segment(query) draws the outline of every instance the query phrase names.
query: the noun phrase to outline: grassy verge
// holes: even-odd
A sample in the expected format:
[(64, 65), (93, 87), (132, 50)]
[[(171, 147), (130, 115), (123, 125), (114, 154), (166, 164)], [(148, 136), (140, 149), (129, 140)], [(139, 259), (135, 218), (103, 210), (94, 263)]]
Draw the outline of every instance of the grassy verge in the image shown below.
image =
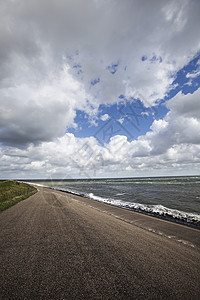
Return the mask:
[(0, 211), (2, 211), (29, 197), (37, 192), (37, 189), (32, 186), (29, 185), (24, 183), (12, 180), (7, 180), (5, 181), (0, 181)]

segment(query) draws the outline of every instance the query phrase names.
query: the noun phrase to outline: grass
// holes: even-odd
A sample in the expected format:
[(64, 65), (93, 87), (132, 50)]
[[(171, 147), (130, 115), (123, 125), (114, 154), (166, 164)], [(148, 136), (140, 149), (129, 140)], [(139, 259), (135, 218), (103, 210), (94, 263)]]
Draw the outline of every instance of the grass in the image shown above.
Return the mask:
[(25, 199), (29, 197), (37, 192), (37, 189), (32, 186), (28, 185), (28, 184), (12, 180), (7, 180), (5, 181), (0, 181), (0, 211), (2, 211), (8, 208)]

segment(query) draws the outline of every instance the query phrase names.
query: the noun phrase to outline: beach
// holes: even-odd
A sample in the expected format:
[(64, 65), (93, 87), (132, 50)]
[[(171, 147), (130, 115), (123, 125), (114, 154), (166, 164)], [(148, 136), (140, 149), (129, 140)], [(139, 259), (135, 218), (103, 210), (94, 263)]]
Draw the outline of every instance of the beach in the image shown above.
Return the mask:
[(131, 211), (105, 204), (89, 199), (63, 192), (37, 186), (38, 193), (10, 208), (0, 214), (1, 238), (1, 271), (0, 280), (1, 284), (0, 299), (200, 299), (199, 273), (200, 267), (200, 230), (166, 221)]

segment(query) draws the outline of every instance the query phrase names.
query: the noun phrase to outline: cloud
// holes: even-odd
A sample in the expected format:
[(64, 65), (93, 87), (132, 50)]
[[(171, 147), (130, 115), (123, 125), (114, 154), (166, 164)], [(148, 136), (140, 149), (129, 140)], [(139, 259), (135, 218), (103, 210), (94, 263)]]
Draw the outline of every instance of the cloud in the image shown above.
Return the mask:
[(148, 141), (148, 144), (151, 148), (151, 154), (154, 155), (162, 154), (172, 147), (176, 145), (187, 144), (200, 144), (200, 138), (199, 134), (200, 130), (200, 104), (199, 100), (200, 94), (200, 88), (193, 94), (189, 94), (185, 95), (180, 92), (175, 97), (168, 101), (167, 106), (170, 110), (164, 118), (164, 119), (154, 121), (149, 132), (144, 136), (139, 137), (138, 141)]
[(199, 134), (200, 130), (200, 104), (199, 100), (200, 94), (200, 88), (193, 94), (189, 94), (185, 95), (181, 93), (178, 94), (172, 99), (168, 102), (168, 108), (171, 110), (165, 118), (168, 122), (170, 124), (170, 128), (177, 136), (179, 143), (185, 143), (200, 144), (200, 138)]
[[(87, 97), (83, 85), (79, 82), (72, 78), (68, 71), (67, 66), (64, 69), (54, 74), (47, 77), (40, 83), (35, 83), (34, 81), (30, 83), (20, 79), (20, 73), (19, 75), (19, 79), (15, 81), (15, 85), (8, 88), (5, 87), (0, 90), (0, 104), (1, 102), (0, 113), (1, 117), (0, 122), (1, 131), (0, 132), (0, 139), (4, 144), (17, 145), (23, 145), (29, 143), (37, 143), (43, 141), (48, 141), (65, 134), (66, 127), (75, 126), (74, 121), (76, 114), (75, 110), (78, 108), (89, 110), (89, 105), (86, 109), (87, 102), (86, 99)], [(81, 103), (77, 103), (77, 98), (83, 99)], [(29, 75), (32, 73), (29, 70)]]
[[(22, 177), (31, 173), (33, 177), (57, 176), (72, 178), (79, 176), (88, 177), (101, 176), (101, 174), (113, 176), (123, 174), (142, 175), (152, 174), (156, 171), (166, 175), (165, 171), (171, 172), (192, 170), (194, 173), (198, 172), (200, 163), (200, 141), (199, 137), (200, 127), (200, 110), (199, 103), (200, 89), (193, 94), (186, 95), (179, 93), (172, 99), (167, 104), (170, 110), (166, 116), (162, 119), (154, 121), (149, 132), (135, 140), (131, 142), (127, 140), (127, 137), (122, 135), (116, 135), (111, 138), (108, 144), (100, 145), (94, 137), (84, 138), (78, 138), (73, 135), (68, 133), (52, 142), (43, 142), (38, 145), (30, 145), (25, 149), (19, 149), (8, 146), (1, 147), (1, 164), (0, 171), (4, 173), (8, 165), (11, 167), (6, 172), (10, 172), (14, 174), (20, 173)], [(189, 110), (186, 108), (192, 103)], [(195, 110), (195, 114), (191, 113)]]
[[(118, 0), (106, 1), (85, 0), (84, 5), (82, 0), (68, 1), (60, 0), (56, 1), (22, 0), (14, 1), (1, 1), (1, 50), (0, 54), (1, 72), (1, 86), (8, 88), (15, 86), (20, 72), (21, 81), (29, 85), (41, 83), (51, 74), (55, 73), (66, 65), (70, 66), (69, 72), (75, 79), (83, 85), (86, 92), (91, 96), (93, 105), (117, 102), (119, 95), (123, 94), (129, 97), (139, 98), (147, 106), (153, 105), (158, 99), (162, 99), (169, 90), (177, 71), (190, 61), (199, 49), (199, 43), (194, 28), (199, 28), (199, 11), (200, 5), (199, 1), (179, 0), (164, 1), (153, 0), (147, 2), (126, 0), (122, 2)], [(77, 102), (85, 101), (82, 95), (81, 99), (77, 94)]]
[(111, 117), (107, 114), (102, 115), (100, 118), (102, 121), (105, 121), (109, 119)]
[[(120, 171), (121, 167), (141, 171), (153, 167), (157, 168), (172, 167), (181, 164), (188, 160), (188, 166), (199, 162), (199, 91), (186, 95), (180, 93), (167, 103), (169, 112), (164, 119), (155, 120), (147, 134), (131, 142), (125, 137), (119, 135), (112, 138), (108, 144), (100, 146), (95, 138), (81, 139), (66, 133), (69, 127), (77, 127), (75, 120), (77, 110), (82, 110), (89, 114), (89, 118), (95, 125), (99, 104), (111, 104), (122, 101), (121, 97), (140, 99), (146, 107), (150, 107), (168, 94), (179, 70), (192, 60), (199, 50), (199, 36), (195, 29), (199, 27), (199, 18), (200, 2), (196, 0), (154, 0), (148, 1), (116, 0), (104, 1), (88, 0), (58, 1), (20, 0), (0, 1), (0, 16), (1, 20), (0, 37), (0, 111), (1, 171), (17, 175), (19, 171), (21, 175), (36, 174), (40, 168), (44, 174), (62, 174), (69, 173), (74, 174), (79, 170), (91, 173), (92, 168), (106, 172), (106, 167), (110, 167), (111, 172)], [(198, 75), (199, 70), (188, 73), (188, 78), (192, 79)], [(102, 120), (108, 120), (105, 113)], [(188, 150), (191, 154), (191, 160), (187, 154)], [(121, 117), (120, 122), (125, 123)]]
[(199, 69), (194, 71), (195, 72), (189, 73), (185, 76), (187, 77), (185, 78), (195, 78), (199, 76), (200, 76), (200, 67)]

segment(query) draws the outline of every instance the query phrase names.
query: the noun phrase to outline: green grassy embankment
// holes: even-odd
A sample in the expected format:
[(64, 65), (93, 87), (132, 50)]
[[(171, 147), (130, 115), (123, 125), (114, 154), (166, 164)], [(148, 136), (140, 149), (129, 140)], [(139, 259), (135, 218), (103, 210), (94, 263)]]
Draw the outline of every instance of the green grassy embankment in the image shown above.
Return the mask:
[(5, 181), (0, 181), (0, 211), (2, 211), (29, 197), (37, 192), (37, 189), (32, 186), (29, 185), (24, 183), (12, 180), (7, 180)]

